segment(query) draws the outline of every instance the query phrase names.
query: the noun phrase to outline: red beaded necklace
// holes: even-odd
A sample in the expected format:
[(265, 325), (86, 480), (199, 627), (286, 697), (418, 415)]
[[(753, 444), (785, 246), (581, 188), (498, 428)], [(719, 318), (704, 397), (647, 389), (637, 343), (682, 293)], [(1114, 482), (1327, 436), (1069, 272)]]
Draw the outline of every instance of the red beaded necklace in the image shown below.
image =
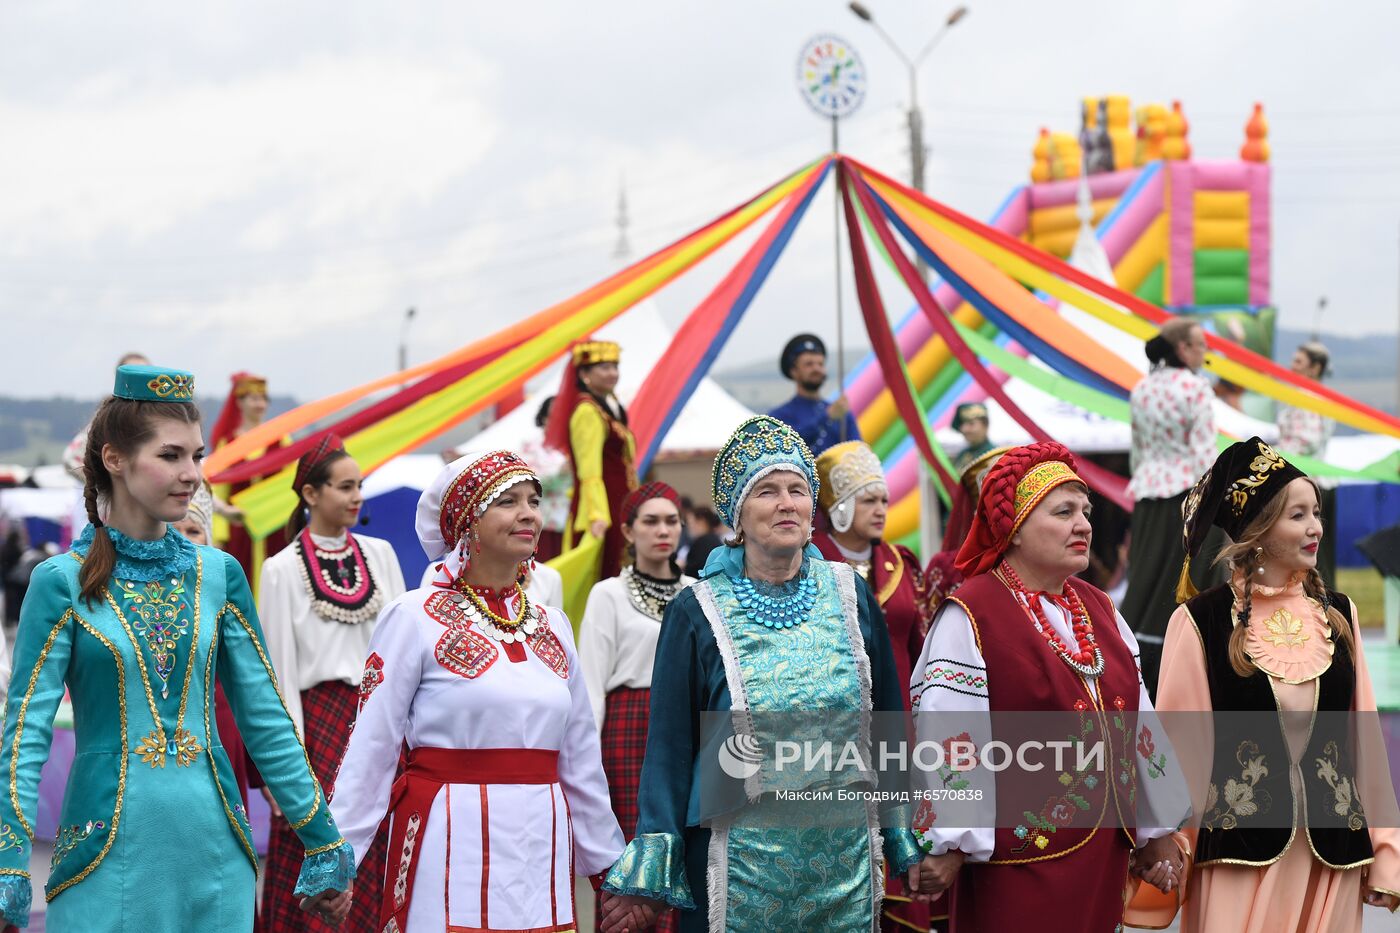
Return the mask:
[[(1084, 676), (1100, 676), (1104, 667), (1104, 660), (1100, 650), (1096, 644), (1088, 611), (1076, 591), (1067, 585), (1061, 595), (1030, 591), (1007, 561), (1003, 560), (999, 568), (999, 573), (1012, 590), (1015, 596), (1053, 652), (1074, 670)], [(1068, 615), (1077, 644), (1077, 650), (1071, 651), (1057, 633), (1046, 616), (1040, 602), (1042, 596), (1059, 605)]]

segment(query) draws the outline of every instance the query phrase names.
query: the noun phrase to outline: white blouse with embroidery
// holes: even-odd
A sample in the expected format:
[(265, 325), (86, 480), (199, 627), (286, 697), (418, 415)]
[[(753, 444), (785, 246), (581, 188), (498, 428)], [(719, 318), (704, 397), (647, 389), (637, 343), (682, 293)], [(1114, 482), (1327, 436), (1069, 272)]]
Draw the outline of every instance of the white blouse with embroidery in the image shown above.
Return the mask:
[[(558, 608), (544, 607), (543, 631), (513, 653), (484, 634), (478, 623), (454, 614), (442, 588), (414, 589), (385, 608), (375, 631), (360, 690), (360, 708), (336, 782), (330, 811), (361, 862), (390, 804), (401, 748), (557, 750), (557, 780), (553, 783), (446, 783), (436, 796), (415, 843), (421, 850), (408, 913), (407, 930), (574, 930), (574, 874), (593, 875), (611, 866), (623, 850), (623, 836), (612, 810), (596, 729), (568, 618)], [(379, 878), (364, 881), (364, 896), (379, 897)], [(408, 867), (390, 855), (390, 864), (402, 885)], [(509, 616), (519, 619), (520, 601), (510, 600)]]
[[(302, 570), (298, 548), (293, 543), (263, 563), (257, 604), (268, 653), (287, 707), (300, 735), (305, 736), (301, 692), (326, 681), (358, 685), (375, 623), (374, 619), (350, 625), (323, 617), (316, 610)], [(386, 540), (356, 535), (368, 572), (384, 595), (383, 602), (386, 606), (405, 591), (404, 577), (392, 546)], [(311, 539), (320, 548), (338, 550), (346, 546), (345, 534), (332, 538), (312, 534)]]
[[(613, 577), (601, 581), (591, 590), (578, 633), (578, 652), (598, 729), (602, 730), (608, 693), (621, 687), (647, 689), (652, 685), (654, 657), (661, 624), (635, 608), (629, 598), (623, 577)], [(681, 576), (682, 587), (695, 582), (693, 578)]]
[(1150, 371), (1133, 389), (1130, 397), (1132, 424), (1130, 461), (1132, 477), (1128, 488), (1135, 500), (1150, 498), (1170, 498), (1190, 489), (1213, 464), (1217, 456), (1214, 396), (1209, 383), (1203, 376), (1185, 368), (1158, 366)]

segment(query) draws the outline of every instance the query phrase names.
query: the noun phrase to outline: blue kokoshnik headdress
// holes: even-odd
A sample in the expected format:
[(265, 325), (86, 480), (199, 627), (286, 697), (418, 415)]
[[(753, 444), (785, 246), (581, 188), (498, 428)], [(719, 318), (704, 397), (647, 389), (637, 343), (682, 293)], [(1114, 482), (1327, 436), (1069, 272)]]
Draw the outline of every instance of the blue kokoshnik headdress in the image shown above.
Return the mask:
[(802, 437), (790, 426), (767, 415), (751, 418), (740, 425), (722, 447), (715, 460), (712, 476), (712, 494), (715, 506), (729, 527), (737, 529), (742, 504), (758, 480), (774, 471), (785, 470), (800, 473), (806, 480), (811, 490), (814, 514), (819, 488), (819, 484), (814, 457)]
[[(814, 457), (802, 437), (789, 425), (767, 415), (748, 419), (731, 435), (716, 457), (712, 478), (712, 493), (715, 505), (727, 524), (737, 530), (743, 503), (758, 481), (773, 472), (786, 471), (798, 473), (806, 480), (811, 492), (812, 518), (815, 514), (820, 485)], [(811, 561), (822, 561), (822, 555), (809, 540), (804, 547), (804, 559), (791, 594), (777, 598), (759, 592), (745, 574), (745, 545), (717, 547), (711, 551), (701, 575), (707, 578), (720, 571), (732, 580), (737, 598), (753, 619), (771, 628), (786, 628), (800, 623), (810, 612), (816, 596), (816, 586), (808, 571)]]

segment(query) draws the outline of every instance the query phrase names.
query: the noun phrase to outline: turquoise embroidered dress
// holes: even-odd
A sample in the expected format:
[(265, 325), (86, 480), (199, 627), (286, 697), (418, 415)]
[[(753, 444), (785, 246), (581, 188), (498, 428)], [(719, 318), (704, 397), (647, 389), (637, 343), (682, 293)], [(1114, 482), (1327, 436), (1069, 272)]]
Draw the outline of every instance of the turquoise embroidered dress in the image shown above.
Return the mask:
[(257, 856), (228, 758), (219, 742), (213, 711), (215, 677), (222, 683), (248, 750), (308, 851), (297, 890), (308, 895), (347, 887), (354, 867), (276, 687), (247, 582), (235, 560), (216, 549), (191, 545), (172, 529), (157, 541), (138, 541), (106, 528), (117, 549), (117, 562), (104, 596), (90, 605), (79, 598), (79, 572), (95, 531), (89, 525), (70, 553), (50, 559), (36, 568), (21, 611), (0, 761), (7, 792), (0, 795), (0, 913), (4, 922), (25, 926), (31, 904), (29, 866), (40, 772), (49, 754), (54, 713), (66, 690), (71, 694), (76, 744), (46, 891), (49, 930), (246, 931), (252, 928)]
[[(768, 748), (790, 713), (821, 722), (819, 737), (841, 744), (853, 739), (869, 749), (872, 711), (903, 711), (902, 692), (881, 610), (865, 584), (845, 565), (825, 562), (810, 549), (801, 576), (789, 585), (794, 600), (811, 605), (796, 623), (764, 613), (742, 575), (715, 571), (681, 593), (668, 607), (658, 642), (647, 748), (641, 779), (637, 835), (606, 879), (605, 890), (660, 899), (680, 908), (682, 931), (824, 930), (878, 931), (884, 867), (901, 874), (920, 857), (902, 807), (878, 813), (873, 805), (858, 803), (854, 819), (838, 819), (812, 826), (778, 807), (774, 791), (872, 787), (870, 774), (777, 773), (769, 760), (735, 792), (716, 791), (712, 764), (721, 750), (701, 725), (705, 713), (729, 713), (736, 739)], [(833, 808), (841, 804), (813, 803), (808, 808)]]

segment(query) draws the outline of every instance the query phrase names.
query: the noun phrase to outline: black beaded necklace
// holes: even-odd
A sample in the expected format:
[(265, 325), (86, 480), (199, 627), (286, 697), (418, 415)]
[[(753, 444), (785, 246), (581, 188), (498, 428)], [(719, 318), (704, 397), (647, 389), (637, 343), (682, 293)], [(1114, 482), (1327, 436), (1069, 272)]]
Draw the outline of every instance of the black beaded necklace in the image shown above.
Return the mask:
[(660, 621), (668, 604), (678, 594), (682, 587), (681, 577), (668, 580), (657, 578), (636, 570), (635, 566), (629, 565), (623, 569), (620, 575), (624, 583), (629, 601), (637, 611), (650, 618)]

